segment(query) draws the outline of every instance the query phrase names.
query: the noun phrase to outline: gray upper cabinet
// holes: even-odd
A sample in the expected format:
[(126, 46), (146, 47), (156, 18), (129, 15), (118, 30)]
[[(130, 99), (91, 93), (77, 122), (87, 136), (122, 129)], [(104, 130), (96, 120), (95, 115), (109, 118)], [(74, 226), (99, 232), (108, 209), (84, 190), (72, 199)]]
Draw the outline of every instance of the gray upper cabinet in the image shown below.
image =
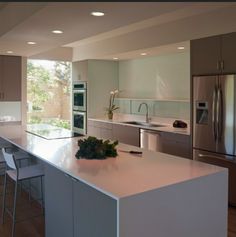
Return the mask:
[(224, 73), (235, 73), (236, 71), (236, 32), (230, 34), (222, 35), (221, 40), (222, 38), (222, 69)]
[(21, 66), (21, 57), (17, 56), (0, 56), (0, 100), (3, 101), (21, 101), (21, 73), (22, 75)]
[(191, 41), (190, 48), (191, 46), (191, 71), (192, 75), (199, 75), (216, 74), (220, 72), (219, 63), (219, 62), (221, 55), (220, 49), (221, 41), (219, 36), (213, 36), (215, 37), (211, 37), (199, 39)]
[(224, 74), (229, 73), (236, 73), (236, 33), (227, 34), (210, 37), (194, 40), (192, 40), (190, 45), (191, 49), (191, 75), (204, 75), (224, 73)]

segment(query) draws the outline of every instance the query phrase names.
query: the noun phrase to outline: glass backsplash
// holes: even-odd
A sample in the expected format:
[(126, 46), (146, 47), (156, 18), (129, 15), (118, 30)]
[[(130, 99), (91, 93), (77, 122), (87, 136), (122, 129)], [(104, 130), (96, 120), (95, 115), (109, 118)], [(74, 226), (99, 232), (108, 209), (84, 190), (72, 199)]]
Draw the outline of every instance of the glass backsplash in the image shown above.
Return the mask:
[(119, 110), (116, 111), (120, 113), (130, 114), (141, 115), (145, 115), (146, 111), (145, 106), (141, 108), (141, 112), (138, 112), (138, 108), (140, 104), (140, 103), (144, 102), (147, 103), (149, 110), (149, 116), (161, 117), (168, 118), (176, 118), (189, 120), (190, 118), (190, 102), (187, 100), (161, 100), (141, 99), (117, 98), (115, 99), (115, 103), (118, 107), (119, 105)]

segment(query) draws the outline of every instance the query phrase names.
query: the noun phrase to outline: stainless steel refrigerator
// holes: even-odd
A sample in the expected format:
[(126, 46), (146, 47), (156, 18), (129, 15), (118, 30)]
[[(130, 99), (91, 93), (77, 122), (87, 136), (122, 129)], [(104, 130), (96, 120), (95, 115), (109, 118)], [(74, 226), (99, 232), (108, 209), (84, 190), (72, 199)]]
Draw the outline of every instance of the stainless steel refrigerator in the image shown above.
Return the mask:
[(216, 75), (214, 76), (202, 76), (193, 78), (193, 159), (225, 167), (229, 169), (229, 203), (236, 206), (236, 140), (235, 142), (236, 130), (235, 124), (236, 122), (236, 75)]

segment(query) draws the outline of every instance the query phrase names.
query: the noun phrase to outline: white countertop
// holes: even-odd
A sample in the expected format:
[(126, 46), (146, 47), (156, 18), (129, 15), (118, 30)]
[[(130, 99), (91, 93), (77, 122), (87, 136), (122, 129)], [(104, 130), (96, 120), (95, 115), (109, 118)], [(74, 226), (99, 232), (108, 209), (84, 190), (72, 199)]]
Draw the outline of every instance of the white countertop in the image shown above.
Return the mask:
[(175, 184), (182, 182), (191, 180), (219, 172), (225, 171), (225, 169), (220, 167), (210, 165), (162, 153), (154, 152), (131, 146), (123, 144), (118, 144), (118, 149), (137, 150), (143, 150), (142, 156), (137, 156), (122, 152), (118, 152), (118, 157), (114, 158), (109, 158), (105, 160), (94, 160), (76, 159), (75, 154), (78, 149), (77, 142), (79, 138), (69, 138), (63, 139), (47, 140), (29, 133), (25, 132), (23, 127), (19, 126), (2, 126), (0, 129), (0, 136), (8, 140), (28, 152), (77, 179), (106, 194), (116, 199), (129, 196)]
[(140, 116), (122, 116), (114, 114), (114, 116), (112, 120), (110, 120), (106, 117), (96, 118), (88, 118), (88, 120), (95, 121), (105, 122), (115, 124), (119, 124), (125, 126), (132, 126), (150, 130), (167, 132), (176, 133), (190, 136), (190, 127), (187, 121), (188, 127), (186, 128), (177, 128), (173, 127), (173, 123), (175, 119), (161, 118), (157, 118), (151, 121), (151, 123), (156, 124), (160, 124), (165, 126), (161, 127), (146, 127), (146, 126), (127, 124), (123, 122), (130, 121), (134, 121), (145, 122), (145, 120), (142, 116), (140, 119)]

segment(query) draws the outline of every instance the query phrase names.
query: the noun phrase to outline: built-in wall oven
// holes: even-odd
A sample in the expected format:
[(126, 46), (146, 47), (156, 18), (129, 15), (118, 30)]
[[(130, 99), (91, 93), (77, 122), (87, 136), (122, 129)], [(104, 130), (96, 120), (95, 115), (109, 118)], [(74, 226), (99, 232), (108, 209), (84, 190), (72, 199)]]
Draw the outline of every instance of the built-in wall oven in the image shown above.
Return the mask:
[(87, 86), (86, 82), (74, 82), (73, 85), (73, 110), (80, 111), (86, 111), (87, 109)]
[(86, 134), (87, 132), (87, 83), (83, 81), (77, 81), (73, 83), (72, 89), (73, 91), (72, 107), (73, 111), (72, 117), (73, 127), (73, 131), (76, 133), (82, 134)]
[(80, 134), (86, 134), (87, 123), (86, 121), (87, 119), (86, 112), (80, 111), (73, 111), (73, 131)]

